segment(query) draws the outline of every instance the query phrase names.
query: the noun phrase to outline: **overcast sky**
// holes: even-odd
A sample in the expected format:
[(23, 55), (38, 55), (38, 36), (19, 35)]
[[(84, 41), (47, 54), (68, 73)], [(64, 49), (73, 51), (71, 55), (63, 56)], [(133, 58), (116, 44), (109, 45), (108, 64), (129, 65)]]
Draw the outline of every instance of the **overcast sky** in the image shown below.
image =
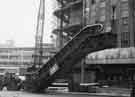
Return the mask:
[[(37, 19), (37, 15), (38, 11), (39, 3), (40, 0), (0, 0), (0, 43), (2, 43), (7, 40), (14, 40), (16, 46), (33, 46), (35, 42), (35, 35), (36, 29), (37, 23), (36, 25)], [(52, 16), (52, 14), (49, 14), (53, 11), (52, 9), (53, 3), (50, 3), (54, 0), (45, 0), (46, 2), (46, 8), (47, 16), (45, 17), (47, 21), (45, 21), (46, 26), (45, 28), (46, 30), (44, 32), (44, 42), (49, 42), (51, 41), (49, 37), (50, 37), (50, 33), (52, 29), (52, 26), (55, 26), (51, 24), (54, 22), (51, 19), (49, 22), (49, 18), (50, 20)]]

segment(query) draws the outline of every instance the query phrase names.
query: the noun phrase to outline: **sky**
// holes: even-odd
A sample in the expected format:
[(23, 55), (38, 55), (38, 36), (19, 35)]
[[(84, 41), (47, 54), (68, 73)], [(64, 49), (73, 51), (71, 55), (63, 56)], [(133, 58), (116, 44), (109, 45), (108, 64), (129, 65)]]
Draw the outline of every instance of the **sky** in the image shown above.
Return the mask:
[[(15, 46), (22, 46), (20, 47), (27, 46), (34, 46), (35, 40), (36, 29), (37, 23), (37, 16), (39, 4), (39, 0), (0, 0), (0, 43), (4, 43), (7, 40), (14, 40), (15, 42)], [(50, 39), (52, 28), (53, 30), (54, 23), (52, 13), (53, 12), (52, 8), (54, 3), (52, 1), (54, 0), (45, 0), (46, 2), (46, 8), (45, 24), (44, 39), (43, 39), (45, 43), (51, 43), (51, 39)]]

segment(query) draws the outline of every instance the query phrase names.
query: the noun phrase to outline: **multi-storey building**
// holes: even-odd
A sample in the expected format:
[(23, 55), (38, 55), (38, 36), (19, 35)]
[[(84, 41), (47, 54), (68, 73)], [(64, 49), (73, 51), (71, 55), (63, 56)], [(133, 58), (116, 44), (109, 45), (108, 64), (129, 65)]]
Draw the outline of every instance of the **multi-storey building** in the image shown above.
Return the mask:
[[(90, 18), (90, 22), (93, 23), (99, 22), (104, 24), (105, 33), (106, 32), (110, 32), (112, 31), (113, 33), (117, 33), (118, 37), (118, 43), (117, 41), (118, 47), (125, 47), (134, 46), (135, 42), (134, 39), (135, 41), (134, 36), (135, 38), (134, 33), (135, 31), (133, 27), (134, 25), (135, 15), (134, 17), (134, 12), (135, 8), (134, 10), (135, 3), (134, 3), (135, 1), (133, 0), (91, 0), (96, 2), (94, 3), (96, 4), (92, 4), (91, 9), (95, 9), (95, 11), (91, 10), (91, 13), (90, 13), (93, 17)], [(94, 12), (95, 16), (93, 14)], [(93, 8), (94, 7), (96, 8)]]
[(117, 29), (119, 30), (117, 31), (119, 34), (119, 45), (120, 47), (124, 47), (135, 46), (135, 37), (134, 32), (135, 34), (135, 29), (133, 27), (135, 24), (135, 17), (134, 13), (135, 9), (134, 6), (135, 8), (135, 1), (133, 0), (120, 0), (118, 3), (117, 8), (118, 10), (117, 15), (118, 13), (117, 18), (117, 19), (119, 23)]
[[(34, 52), (34, 47), (13, 47), (9, 48), (10, 47), (6, 48), (0, 48), (0, 73), (3, 74), (6, 72), (13, 73), (20, 73), (18, 74), (22, 73), (20, 74), (24, 73), (24, 70), (25, 72), (27, 68), (32, 66), (34, 63), (34, 56), (33, 58)], [(46, 63), (57, 51), (54, 46), (49, 44), (45, 44), (44, 46), (43, 53), (43, 63)]]
[(63, 46), (64, 44), (65, 43), (81, 29), (82, 25), (82, 1), (80, 0), (58, 0), (58, 5), (60, 5), (60, 7), (54, 12), (54, 16), (55, 15), (58, 17), (57, 22), (58, 20), (57, 27), (58, 25), (57, 30), (56, 28), (53, 32), (57, 34), (58, 38), (58, 46)]
[[(59, 8), (55, 10), (54, 14), (58, 19), (58, 28), (54, 30), (54, 33), (58, 36), (58, 40), (59, 46), (63, 46), (64, 42), (69, 40), (84, 26), (89, 24), (102, 23), (104, 26), (104, 31), (101, 33), (116, 33), (117, 35), (117, 46), (118, 48), (125, 47), (134, 47), (135, 45), (135, 27), (134, 29), (135, 23), (135, 1), (133, 0), (57, 0)], [(95, 56), (94, 63), (92, 58), (92, 61), (91, 58), (86, 59), (86, 60), (84, 65), (80, 65), (81, 69), (77, 70), (77, 68), (74, 69), (78, 71), (73, 74), (73, 76), (75, 75), (74, 79), (80, 82), (93, 82), (101, 78), (95, 78), (98, 77), (103, 77), (100, 79), (104, 79), (107, 80), (107, 78), (111, 79), (115, 79), (123, 81), (127, 80), (126, 76), (131, 76), (128, 78), (132, 79), (130, 81), (134, 79), (134, 72), (132, 72), (135, 67), (130, 65), (115, 65), (114, 67), (113, 62), (115, 63), (117, 61), (118, 63), (122, 60), (121, 59), (119, 60), (111, 61), (112, 59), (109, 61), (105, 59), (102, 60), (102, 63), (98, 63), (99, 60), (97, 60), (98, 55), (94, 54)], [(117, 49), (113, 51), (109, 50), (108, 50), (110, 53), (109, 57), (114, 57), (115, 55), (115, 59), (121, 58), (125, 61), (125, 57), (128, 61), (125, 62), (131, 62), (130, 63), (130, 64), (134, 64), (134, 60), (132, 55), (131, 52), (134, 52), (134, 48), (132, 49), (129, 48), (125, 49)], [(105, 75), (105, 73), (107, 74), (108, 73), (108, 75), (104, 76), (100, 75), (98, 76), (96, 75), (101, 74)], [(107, 69), (109, 66), (114, 70)], [(117, 54), (113, 54), (112, 52), (114, 52), (117, 51)], [(91, 68), (91, 66), (92, 66), (97, 66), (95, 68)], [(132, 69), (128, 72), (127, 68)], [(110, 73), (104, 70), (112, 71)], [(127, 64), (129, 63), (119, 63), (122, 64)], [(99, 69), (103, 68), (101, 71)], [(95, 64), (94, 65), (89, 64)], [(120, 68), (123, 67), (123, 69)], [(97, 71), (99, 70), (100, 72)]]
[[(134, 24), (135, 19), (134, 10), (135, 10), (134, 5), (135, 7), (135, 1), (133, 0), (69, 0), (71, 1), (63, 0), (57, 0), (58, 2), (58, 4), (63, 5), (53, 13), (58, 17), (58, 29), (54, 30), (54, 33), (57, 33), (58, 36), (60, 36), (60, 32), (63, 37), (67, 36), (71, 36), (78, 32), (82, 27), (83, 26), (87, 24), (102, 23), (104, 26), (104, 32), (111, 32), (111, 31), (118, 34), (118, 47), (125, 47), (134, 46), (135, 42), (134, 36), (135, 37), (134, 33), (135, 31), (133, 26), (135, 23)], [(61, 38), (59, 38), (59, 42), (61, 40), (62, 42)], [(64, 37), (63, 41), (65, 39)], [(62, 28), (62, 33), (61, 31)]]

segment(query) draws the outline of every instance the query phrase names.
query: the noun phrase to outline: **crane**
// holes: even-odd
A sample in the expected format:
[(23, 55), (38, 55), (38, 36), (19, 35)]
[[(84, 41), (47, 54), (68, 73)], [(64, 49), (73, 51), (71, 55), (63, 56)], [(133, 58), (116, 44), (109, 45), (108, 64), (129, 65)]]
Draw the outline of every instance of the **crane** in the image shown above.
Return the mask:
[(35, 38), (35, 42), (34, 57), (34, 66), (35, 68), (39, 68), (40, 67), (42, 63), (43, 49), (43, 41), (44, 27), (45, 13), (45, 0), (40, 0), (39, 11), (38, 10), (37, 24), (36, 33)]
[(32, 73), (34, 72), (40, 68), (43, 63), (42, 61), (43, 53), (43, 41), (44, 27), (45, 13), (45, 0), (40, 0), (39, 9), (37, 19), (37, 25), (36, 29), (35, 42), (34, 54), (32, 55), (33, 59), (33, 65), (31, 67), (27, 68), (27, 73), (25, 74), (26, 78), (26, 82), (25, 80), (24, 84), (25, 82), (24, 87), (27, 87), (26, 90), (30, 88), (28, 88), (31, 84), (30, 82), (30, 84), (27, 82), (31, 81), (32, 78), (36, 76)]

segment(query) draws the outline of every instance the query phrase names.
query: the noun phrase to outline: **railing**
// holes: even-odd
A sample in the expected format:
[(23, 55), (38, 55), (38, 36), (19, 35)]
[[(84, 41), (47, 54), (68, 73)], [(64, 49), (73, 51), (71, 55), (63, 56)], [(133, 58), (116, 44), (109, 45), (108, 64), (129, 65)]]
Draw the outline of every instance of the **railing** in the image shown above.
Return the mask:
[[(73, 54), (71, 53), (75, 51), (74, 50), (78, 48), (81, 43), (87, 38), (90, 36), (91, 36), (95, 35), (94, 36), (98, 35), (100, 31), (102, 31), (103, 28), (102, 25), (98, 24), (96, 25), (88, 26), (83, 29), (78, 33), (76, 33), (78, 34), (74, 36), (73, 39), (68, 42), (67, 45), (66, 45), (52, 58), (46, 63), (48, 64), (44, 64), (44, 65), (39, 71), (41, 74), (43, 70), (43, 74), (44, 73), (44, 69), (47, 68), (51, 68), (54, 64), (58, 63), (62, 63), (60, 62), (64, 61), (65, 57), (71, 54)], [(83, 34), (82, 32), (83, 30)]]
[(37, 77), (35, 81), (33, 82), (37, 83), (37, 85), (33, 87), (35, 88), (36, 86), (36, 91), (43, 90), (43, 89), (48, 87), (56, 78), (59, 74), (65, 74), (69, 72), (75, 63), (79, 61), (89, 53), (92, 52), (105, 49), (106, 48), (110, 48), (114, 47), (114, 44), (112, 44), (116, 39), (116, 35), (111, 33), (99, 33), (103, 30), (103, 26), (100, 24), (96, 24), (94, 25), (89, 25), (81, 30), (81, 31), (74, 36), (72, 40), (71, 40), (53, 57), (45, 64), (36, 72), (38, 74), (34, 77)]

